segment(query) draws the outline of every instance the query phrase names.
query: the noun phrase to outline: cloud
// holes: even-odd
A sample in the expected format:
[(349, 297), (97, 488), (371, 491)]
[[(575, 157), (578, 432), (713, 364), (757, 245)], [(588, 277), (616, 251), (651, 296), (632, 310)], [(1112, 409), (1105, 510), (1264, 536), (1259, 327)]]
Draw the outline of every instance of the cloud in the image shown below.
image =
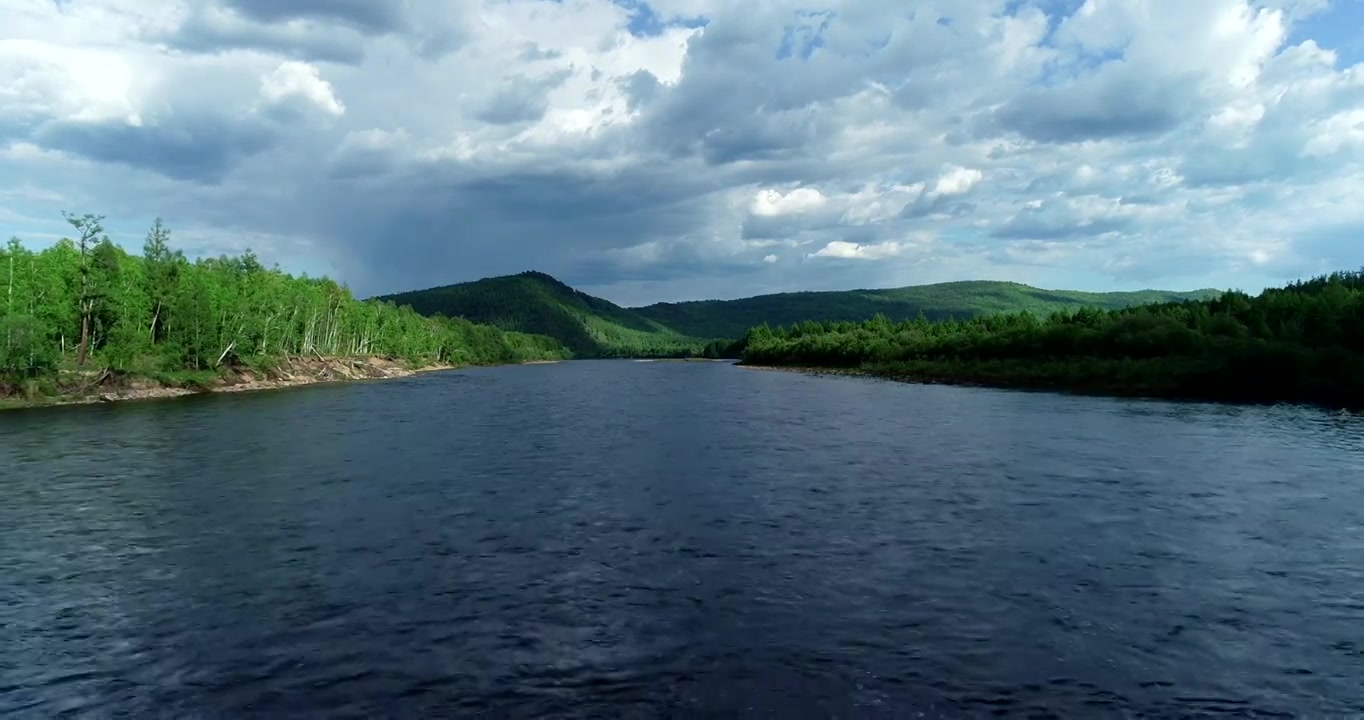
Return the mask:
[(370, 0), (291, 0), (287, 3), (274, 0), (223, 0), (223, 5), (261, 23), (278, 23), (296, 20), (318, 20), (352, 26), (370, 33), (393, 32), (405, 26), (405, 9), (409, 3), (402, 0), (391, 0), (387, 2), (374, 2)]
[(916, 218), (934, 215), (962, 216), (974, 212), (976, 206), (959, 198), (967, 194), (983, 179), (984, 175), (980, 170), (961, 167), (949, 164), (938, 178), (930, 184), (923, 185), (914, 200), (904, 206), (901, 215), (906, 218)]
[(776, 189), (765, 189), (755, 194), (749, 211), (754, 215), (765, 217), (771, 217), (805, 212), (823, 207), (827, 200), (819, 190), (811, 188), (797, 188), (785, 194)]
[(1144, 212), (1141, 207), (1124, 204), (1120, 200), (1095, 196), (1082, 196), (1030, 201), (1004, 223), (992, 231), (993, 237), (1032, 240), (1054, 240), (1079, 237), (1093, 238), (1130, 229)]
[[(229, 53), (237, 51), (262, 51), (308, 61), (360, 64), (374, 42), (396, 37), (411, 52), (430, 60), (461, 47), (469, 38), (471, 19), (467, 5), (392, 0), (384, 3), (365, 0), (293, 0), (284, 3), (271, 0), (207, 0), (203, 2), (177, 3), (167, 8), (164, 16), (171, 21), (143, 25), (142, 38), (188, 53)], [(128, 0), (103, 0), (115, 5)], [(175, 0), (147, 0), (164, 4)]]
[(983, 173), (979, 170), (954, 166), (950, 166), (937, 180), (932, 191), (939, 196), (959, 195), (967, 192), (983, 179)]
[(145, 37), (149, 40), (163, 43), (174, 49), (191, 53), (221, 53), (239, 50), (255, 50), (303, 60), (353, 64), (358, 64), (365, 58), (364, 34), (357, 29), (343, 26), (330, 26), (302, 20), (280, 23), (265, 23), (255, 22), (235, 12), (210, 4), (191, 4), (173, 28), (150, 30)]
[(222, 179), (236, 162), (242, 158), (265, 150), (272, 143), (269, 133), (263, 127), (208, 115), (176, 119), (166, 124), (128, 124), (115, 121), (101, 122), (62, 121), (46, 124), (34, 137), (44, 147), (76, 154), (97, 162), (115, 163), (153, 170), (176, 180), (199, 182), (215, 182)]
[(301, 106), (333, 116), (345, 115), (345, 106), (336, 96), (331, 85), (320, 77), (318, 68), (310, 64), (294, 61), (288, 61), (281, 64), (273, 71), (261, 79), (261, 96), (267, 105), (279, 108), (297, 108)]
[(1308, 0), (1112, 0), (1100, 1), (922, 0), (910, 8), (874, 0), (727, 2), (716, 0), (469, 0), (460, 2), (91, 0), (69, 3), (0, 0), (0, 188), (0, 232), (40, 240), (62, 233), (60, 209), (106, 213), (111, 227), (135, 239), (149, 217), (165, 216), (192, 254), (253, 243), (262, 256), (296, 270), (333, 273), (363, 295), (538, 268), (620, 300), (640, 301), (976, 278), (1010, 279), (1056, 287), (1255, 286), (1363, 261), (1354, 238), (1364, 183), (1364, 54), (1339, 28), (1360, 26), (1350, 4)]
[(819, 250), (812, 254), (812, 257), (821, 257), (845, 259), (872, 260), (880, 260), (898, 255), (904, 250), (900, 244), (893, 242), (865, 245), (838, 240), (829, 243)]
[(13, 122), (35, 123), (50, 118), (74, 121), (97, 121), (120, 119), (137, 122), (139, 98), (143, 91), (132, 63), (118, 53), (99, 48), (69, 48), (37, 38), (0, 39), (0, 76), (6, 79), (0, 87), (0, 118)]
[(1051, 69), (1051, 85), (1027, 89), (1008, 100), (993, 116), (995, 126), (1041, 142), (1074, 142), (1107, 138), (1143, 138), (1168, 132), (1253, 85), (1263, 64), (1270, 59), (1286, 37), (1283, 12), (1239, 2), (1149, 3), (1139, 0), (1087, 1), (1073, 14), (1065, 18), (1056, 31), (1057, 43), (1069, 53)]
[(501, 83), (482, 107), (476, 111), (475, 116), (482, 121), (496, 125), (502, 125), (540, 121), (549, 107), (548, 94), (572, 74), (566, 71), (561, 71), (542, 78), (531, 78), (521, 75), (510, 78)]

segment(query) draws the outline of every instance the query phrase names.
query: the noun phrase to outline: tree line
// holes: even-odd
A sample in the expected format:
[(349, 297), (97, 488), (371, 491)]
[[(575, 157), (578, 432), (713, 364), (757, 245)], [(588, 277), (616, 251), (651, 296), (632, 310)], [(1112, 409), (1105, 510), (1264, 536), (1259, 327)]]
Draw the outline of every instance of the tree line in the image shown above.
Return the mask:
[(1364, 406), (1364, 275), (1363, 271), (1335, 273), (1266, 290), (1257, 296), (1231, 291), (1213, 299), (1172, 302), (1113, 310), (1089, 308), (1045, 315), (1023, 312), (932, 322), (924, 318), (894, 323), (881, 315), (864, 322), (803, 322), (787, 327), (760, 326), (749, 331), (740, 346), (746, 364), (844, 368), (909, 379), (1068, 389), (1120, 394), (1249, 401), (1309, 402), (1337, 406)]
[(635, 313), (687, 335), (706, 338), (740, 338), (746, 331), (765, 322), (771, 325), (789, 325), (805, 321), (860, 322), (881, 313), (893, 321), (913, 320), (921, 314), (931, 321), (973, 317), (1022, 310), (1041, 314), (1084, 307), (1114, 309), (1154, 303), (1216, 297), (1220, 292), (1206, 290), (1177, 292), (1155, 290), (1095, 293), (1060, 290), (1045, 290), (1011, 282), (989, 281), (959, 281), (888, 289), (778, 293), (731, 300), (711, 300), (656, 304), (632, 309)]
[(170, 245), (170, 230), (158, 219), (147, 233), (141, 256), (130, 254), (107, 238), (101, 215), (64, 215), (75, 233), (36, 253), (12, 238), (0, 253), (0, 385), (49, 376), (63, 368), (94, 368), (136, 374), (183, 370), (207, 370), (289, 356), (386, 356), (422, 363), (481, 364), (567, 357), (568, 351), (551, 338), (504, 331), (458, 319), (424, 317), (394, 303), (356, 300), (347, 288), (327, 278), (293, 277), (276, 267), (266, 268), (250, 250), (241, 255), (191, 260)]

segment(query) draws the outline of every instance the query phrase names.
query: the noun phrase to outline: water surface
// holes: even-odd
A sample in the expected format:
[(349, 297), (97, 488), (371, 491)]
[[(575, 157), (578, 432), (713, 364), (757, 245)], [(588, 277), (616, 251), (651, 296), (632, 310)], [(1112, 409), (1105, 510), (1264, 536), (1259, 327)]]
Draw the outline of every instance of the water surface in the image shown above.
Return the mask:
[(59, 713), (177, 717), (658, 716), (875, 717), (1054, 714), (1067, 717), (1364, 714), (1364, 420), (1315, 410), (1179, 404), (900, 384), (747, 370), (722, 364), (601, 362), (467, 370), (378, 383), (0, 414), (0, 713), (47, 718)]

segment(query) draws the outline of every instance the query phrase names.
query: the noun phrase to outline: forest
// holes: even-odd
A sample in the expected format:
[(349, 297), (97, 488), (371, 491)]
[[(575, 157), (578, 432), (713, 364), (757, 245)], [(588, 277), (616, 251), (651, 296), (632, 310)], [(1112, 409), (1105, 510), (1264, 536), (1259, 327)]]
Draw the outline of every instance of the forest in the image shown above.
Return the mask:
[(234, 365), (260, 366), (289, 356), (384, 356), (419, 364), (488, 364), (568, 357), (568, 350), (551, 338), (504, 331), (458, 319), (426, 317), (388, 302), (355, 300), (347, 288), (327, 278), (296, 277), (262, 265), (250, 250), (240, 256), (191, 260), (170, 245), (170, 230), (158, 219), (147, 233), (141, 256), (129, 253), (109, 240), (100, 215), (65, 215), (75, 234), (35, 253), (13, 238), (0, 252), (0, 395), (56, 393), (59, 374), (103, 372), (142, 376), (170, 383), (214, 373)]
[(1208, 300), (1189, 300), (1110, 310), (1091, 308), (1040, 315), (1028, 311), (932, 322), (925, 318), (893, 322), (882, 315), (863, 322), (802, 322), (786, 327), (760, 326), (749, 331), (742, 343), (742, 362), (747, 365), (843, 369), (904, 380), (1063, 390), (1120, 395), (1255, 402), (1300, 402), (1336, 407), (1364, 408), (1364, 275), (1363, 271), (1336, 273), (1267, 290), (1257, 296), (1232, 291)]
[(1013, 282), (987, 281), (960, 281), (884, 289), (779, 293), (732, 300), (712, 300), (654, 304), (630, 309), (634, 314), (690, 336), (710, 338), (741, 338), (748, 329), (761, 325), (789, 325), (806, 321), (865, 321), (880, 313), (892, 321), (912, 320), (922, 314), (930, 321), (963, 318), (1026, 310), (1042, 316), (1058, 310), (1074, 310), (1083, 307), (1114, 309), (1154, 303), (1218, 297), (1220, 292), (1208, 290), (1177, 292), (1158, 290), (1098, 293), (1041, 289)]

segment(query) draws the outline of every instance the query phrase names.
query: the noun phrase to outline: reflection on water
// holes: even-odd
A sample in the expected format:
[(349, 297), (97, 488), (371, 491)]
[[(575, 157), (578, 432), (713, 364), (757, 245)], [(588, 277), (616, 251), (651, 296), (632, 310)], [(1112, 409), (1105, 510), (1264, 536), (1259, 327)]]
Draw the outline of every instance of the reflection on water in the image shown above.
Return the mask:
[(415, 715), (488, 712), (498, 715), (942, 716), (1040, 712), (1067, 716), (1364, 713), (1364, 419), (1302, 408), (1261, 408), (1110, 400), (757, 372), (711, 363), (578, 362), (430, 375), (401, 381), (0, 415), (0, 715), (48, 717), (63, 711), (140, 716)]

